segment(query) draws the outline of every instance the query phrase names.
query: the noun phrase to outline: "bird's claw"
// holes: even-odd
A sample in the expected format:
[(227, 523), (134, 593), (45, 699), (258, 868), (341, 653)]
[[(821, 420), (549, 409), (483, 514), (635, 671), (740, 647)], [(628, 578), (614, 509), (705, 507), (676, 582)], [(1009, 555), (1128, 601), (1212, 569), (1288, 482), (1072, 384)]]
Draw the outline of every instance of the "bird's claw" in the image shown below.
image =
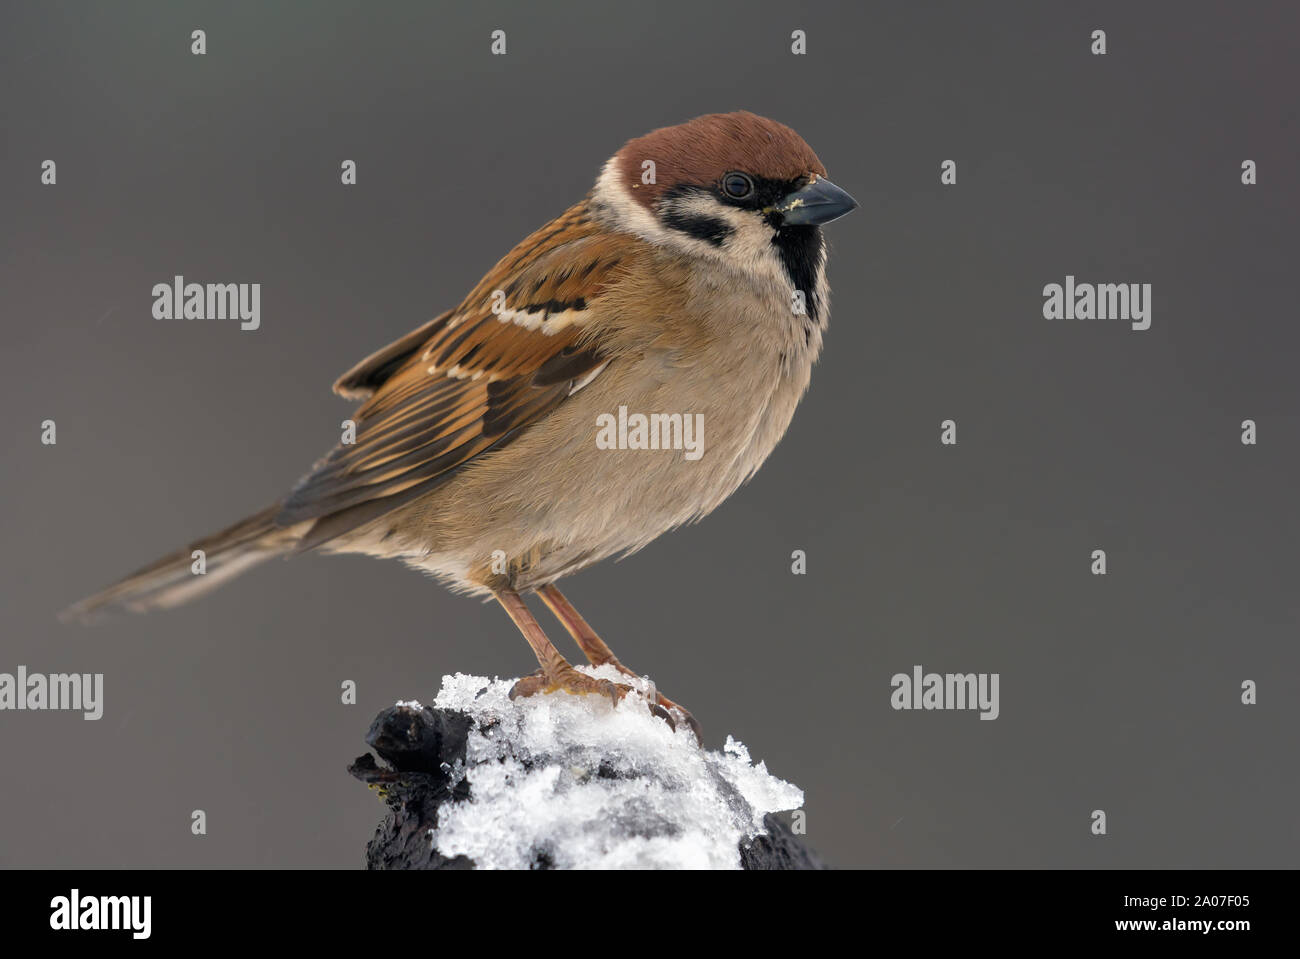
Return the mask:
[[(508, 694), (511, 701), (534, 695), (558, 692), (580, 695), (596, 694), (608, 698), (615, 707), (634, 689), (630, 686), (590, 676), (570, 667), (549, 677), (540, 669), (516, 681)], [(648, 695), (650, 712), (667, 723), (674, 732), (683, 721), (692, 732), (698, 743), (703, 744), (702, 730), (698, 722), (689, 711), (660, 694), (653, 686)]]

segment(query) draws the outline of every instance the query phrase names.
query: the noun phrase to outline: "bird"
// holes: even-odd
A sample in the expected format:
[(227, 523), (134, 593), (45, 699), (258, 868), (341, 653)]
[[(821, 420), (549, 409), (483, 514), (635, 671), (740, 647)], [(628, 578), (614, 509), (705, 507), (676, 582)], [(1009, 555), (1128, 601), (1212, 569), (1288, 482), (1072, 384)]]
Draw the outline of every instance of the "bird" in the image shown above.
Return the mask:
[[(791, 127), (748, 111), (703, 115), (629, 140), (603, 164), (586, 198), (515, 245), (457, 305), (362, 360), (335, 381), (334, 393), (361, 404), (352, 417), (356, 436), (332, 449), (282, 498), (258, 513), (168, 556), (63, 611), (63, 619), (89, 621), (109, 611), (169, 608), (199, 596), (270, 558), (314, 551), (389, 557), (425, 572), (456, 592), (497, 600), (527, 640), (540, 667), (513, 684), (511, 698), (559, 692), (608, 696), (617, 706), (634, 687), (576, 670), (553, 644), (523, 598), (538, 595), (593, 666), (612, 665), (621, 677), (635, 678), (556, 586), (557, 581), (609, 557), (633, 554), (664, 533), (707, 516), (757, 471), (783, 436), (808, 385), (828, 324), (827, 246), (821, 227), (858, 207), (853, 197), (830, 181), (817, 155)], [(644, 435), (597, 442), (600, 429), (628, 411), (645, 415), (679, 410), (687, 427), (698, 423), (696, 456), (682, 454), (675, 418), (658, 421), (665, 442), (647, 450)], [(650, 687), (650, 709), (674, 725), (683, 720), (700, 736), (691, 712)], [(203, 573), (195, 574), (194, 550), (203, 550)]]

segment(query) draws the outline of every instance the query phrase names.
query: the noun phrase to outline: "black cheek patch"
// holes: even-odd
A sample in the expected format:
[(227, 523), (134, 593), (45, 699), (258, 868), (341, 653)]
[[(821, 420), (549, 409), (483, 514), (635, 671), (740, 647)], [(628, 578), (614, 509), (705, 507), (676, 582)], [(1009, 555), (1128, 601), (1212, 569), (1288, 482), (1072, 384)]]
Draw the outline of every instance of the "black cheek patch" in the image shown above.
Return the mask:
[(723, 220), (703, 214), (670, 211), (661, 212), (659, 218), (664, 225), (687, 235), (719, 247), (734, 233), (733, 228)]

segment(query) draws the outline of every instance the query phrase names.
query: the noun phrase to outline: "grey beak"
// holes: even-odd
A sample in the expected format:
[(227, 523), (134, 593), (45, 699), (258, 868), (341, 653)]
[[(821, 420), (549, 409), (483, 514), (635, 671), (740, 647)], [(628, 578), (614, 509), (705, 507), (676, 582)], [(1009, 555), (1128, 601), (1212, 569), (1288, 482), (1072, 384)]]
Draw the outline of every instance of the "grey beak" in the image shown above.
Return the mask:
[(819, 178), (801, 189), (787, 195), (773, 210), (782, 213), (784, 225), (820, 225), (832, 221), (856, 208), (858, 204), (850, 195), (827, 179)]

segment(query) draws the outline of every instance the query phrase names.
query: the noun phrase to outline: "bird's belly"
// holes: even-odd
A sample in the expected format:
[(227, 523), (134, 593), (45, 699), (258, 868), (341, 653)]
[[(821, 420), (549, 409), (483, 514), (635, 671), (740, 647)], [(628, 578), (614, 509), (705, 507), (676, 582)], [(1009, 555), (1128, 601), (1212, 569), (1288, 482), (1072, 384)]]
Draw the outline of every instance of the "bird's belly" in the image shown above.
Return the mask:
[[(730, 495), (766, 458), (784, 432), (805, 384), (782, 377), (777, 359), (750, 354), (719, 379), (716, 364), (677, 364), (662, 356), (616, 362), (569, 400), (506, 446), (464, 466), (455, 477), (403, 510), (395, 524), (401, 532), (386, 539), (386, 552), (433, 573), (460, 590), (482, 591), (485, 570), (509, 568), (514, 589), (527, 589), (549, 582), (608, 556), (637, 550), (668, 530), (706, 515)], [(374, 540), (373, 531), (354, 540), (351, 548), (374, 553), (361, 544)]]

